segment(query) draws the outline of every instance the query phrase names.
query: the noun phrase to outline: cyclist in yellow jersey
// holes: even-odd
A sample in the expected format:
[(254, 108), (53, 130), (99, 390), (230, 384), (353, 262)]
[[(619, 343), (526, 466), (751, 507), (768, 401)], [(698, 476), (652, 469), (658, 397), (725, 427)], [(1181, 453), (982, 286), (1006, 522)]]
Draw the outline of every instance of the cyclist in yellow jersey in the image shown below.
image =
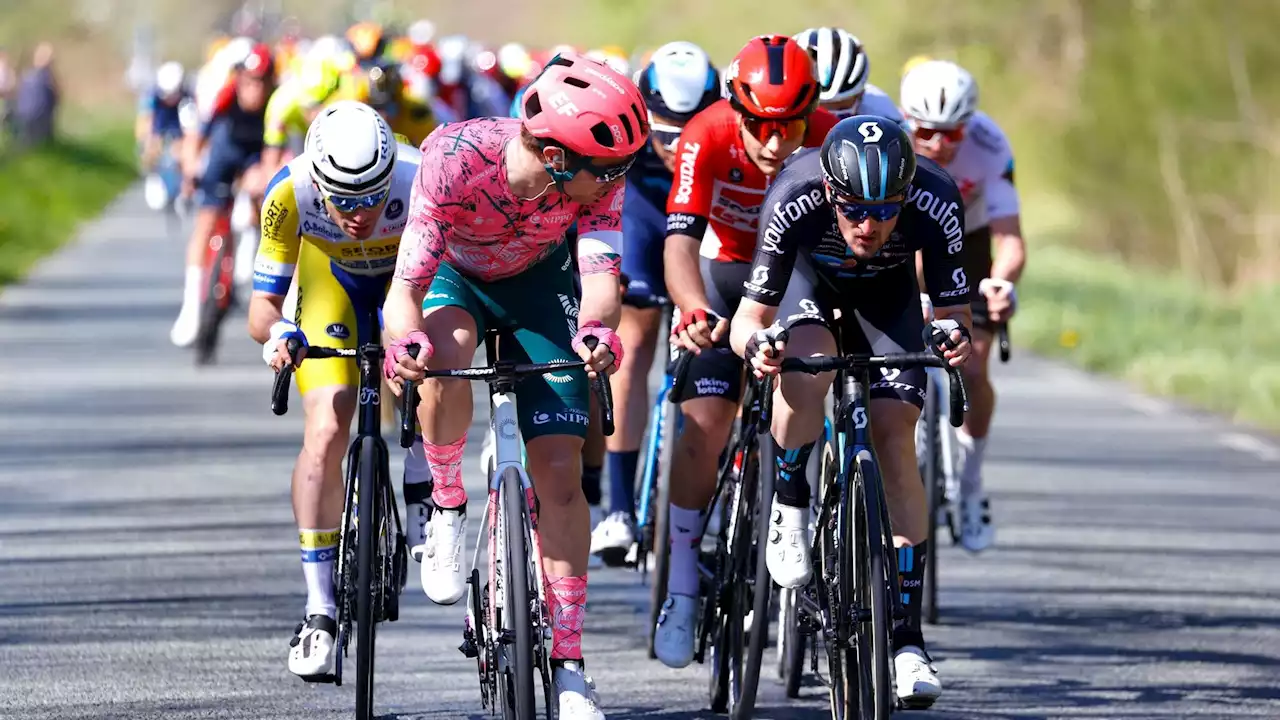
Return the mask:
[(398, 66), (392, 63), (383, 62), (375, 65), (369, 69), (367, 74), (356, 86), (356, 100), (366, 103), (377, 110), (388, 122), (395, 133), (405, 136), (411, 144), (418, 147), (438, 124), (434, 113), (429, 105), (414, 98), (406, 91), (404, 82)]
[(305, 63), (301, 73), (278, 88), (268, 102), (264, 124), (264, 149), (262, 155), (263, 177), (270, 179), (288, 160), (286, 153), (291, 137), (302, 137), (325, 103), (338, 97), (343, 84), (343, 74), (330, 59), (312, 58)]
[[(290, 641), (289, 670), (309, 681), (323, 680), (332, 670), (336, 635), (333, 566), (343, 505), (342, 465), (357, 397), (358, 370), (354, 360), (304, 361), (308, 345), (351, 348), (380, 338), (377, 317), (394, 270), (401, 236), (408, 218), (410, 191), (422, 157), (417, 149), (397, 142), (385, 120), (367, 105), (341, 100), (324, 109), (308, 129), (305, 151), (277, 173), (269, 185), (261, 216), (261, 241), (254, 269), (254, 292), (249, 305), (249, 334), (263, 345), (264, 359), (276, 370), (290, 362), (284, 343), (293, 337), (303, 344), (296, 376), (305, 411), (304, 440), (292, 476), (293, 508), (299, 531), (307, 596), (304, 618)], [(430, 479), (419, 439), (405, 460), (406, 500), (430, 495)], [(298, 305), (292, 321), (281, 315), (285, 296), (296, 276)], [(422, 522), (407, 522), (410, 544), (422, 544)]]

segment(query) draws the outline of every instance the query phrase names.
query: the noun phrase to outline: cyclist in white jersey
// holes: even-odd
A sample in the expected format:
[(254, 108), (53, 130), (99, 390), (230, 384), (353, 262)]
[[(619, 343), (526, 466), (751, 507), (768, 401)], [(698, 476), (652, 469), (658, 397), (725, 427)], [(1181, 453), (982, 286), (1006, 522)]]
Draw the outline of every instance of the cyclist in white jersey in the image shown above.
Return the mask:
[(994, 330), (1012, 316), (1017, 306), (1014, 286), (1024, 269), (1026, 250), (1020, 223), (1020, 200), (1014, 184), (1014, 160), (1007, 137), (994, 120), (978, 109), (978, 89), (972, 75), (954, 63), (932, 59), (912, 66), (901, 79), (900, 103), (918, 153), (943, 165), (961, 190), (966, 210), (964, 247), (966, 272), (971, 280), (979, 277), (979, 292), (972, 299), (974, 357), (963, 369), (971, 407), (957, 436), (961, 454), (959, 467), (961, 544), (974, 553), (989, 547), (995, 536), (988, 498), (982, 489), (982, 462), (996, 398), (987, 371)]
[(882, 90), (867, 82), (869, 75), (869, 59), (861, 42), (856, 36), (840, 28), (822, 27), (807, 29), (793, 37), (814, 59), (820, 84), (820, 106), (842, 119), (857, 114), (866, 114), (886, 117), (902, 125), (903, 117), (891, 98)]

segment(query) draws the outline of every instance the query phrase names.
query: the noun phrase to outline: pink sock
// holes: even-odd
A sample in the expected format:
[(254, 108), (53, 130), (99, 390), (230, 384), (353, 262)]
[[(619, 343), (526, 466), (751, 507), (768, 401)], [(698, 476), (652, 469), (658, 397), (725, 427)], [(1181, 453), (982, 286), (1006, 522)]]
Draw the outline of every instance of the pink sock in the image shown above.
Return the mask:
[(548, 574), (544, 577), (546, 581), (546, 592), (553, 633), (552, 659), (567, 660), (582, 660), (581, 636), (585, 615), (585, 608), (587, 589), (587, 576), (559, 577)]
[(465, 504), (467, 498), (461, 476), (463, 452), (466, 440), (466, 433), (459, 440), (447, 445), (437, 445), (424, 440), (423, 445), (426, 459), (434, 485), (432, 499), (436, 506), (445, 509), (455, 509)]

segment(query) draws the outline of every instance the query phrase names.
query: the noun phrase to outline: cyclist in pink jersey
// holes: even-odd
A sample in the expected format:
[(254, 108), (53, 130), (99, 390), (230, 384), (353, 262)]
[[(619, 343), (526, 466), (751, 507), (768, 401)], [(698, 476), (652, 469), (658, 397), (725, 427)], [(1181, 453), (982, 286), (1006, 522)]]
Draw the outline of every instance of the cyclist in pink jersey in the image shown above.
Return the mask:
[[(593, 373), (614, 371), (624, 352), (614, 330), (620, 314), (621, 213), (624, 175), (647, 140), (647, 113), (636, 85), (607, 66), (571, 52), (554, 58), (522, 96), (520, 119), (485, 118), (441, 126), (422, 144), (423, 164), (415, 182), (393, 282), (383, 310), (388, 339), (387, 375), (420, 381), (424, 368), (467, 367), (486, 328), (508, 327), (518, 346), (515, 358), (541, 362), (578, 357), (588, 362)], [(552, 657), (559, 716), (565, 720), (603, 720), (592, 685), (583, 672), (581, 643), (590, 537), (589, 510), (581, 488), (581, 451), (589, 420), (589, 388), (582, 372), (531, 377), (517, 386), (517, 410), (542, 517), (539, 528), (549, 613), (553, 623)], [(465, 594), (466, 496), (461, 479), (463, 449), (473, 413), (471, 388), (462, 380), (424, 381), (419, 416), (434, 487), (421, 546), (413, 549), (421, 561), (423, 590), (435, 603), (452, 604)], [(578, 227), (578, 268), (582, 277), (580, 309), (565, 232), (576, 220)], [(600, 341), (593, 353), (583, 343), (589, 335)], [(405, 350), (413, 342), (424, 348), (415, 358)]]

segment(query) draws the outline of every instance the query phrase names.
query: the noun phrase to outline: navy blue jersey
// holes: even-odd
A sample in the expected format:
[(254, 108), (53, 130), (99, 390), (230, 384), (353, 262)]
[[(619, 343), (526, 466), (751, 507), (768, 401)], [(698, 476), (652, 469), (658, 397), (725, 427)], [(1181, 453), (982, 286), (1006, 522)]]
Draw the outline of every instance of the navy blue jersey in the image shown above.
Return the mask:
[(744, 297), (768, 306), (777, 306), (784, 295), (796, 261), (801, 254), (807, 255), (822, 279), (839, 289), (862, 279), (872, 278), (909, 263), (913, 269), (916, 250), (923, 250), (924, 278), (935, 307), (944, 307), (969, 303), (970, 286), (963, 268), (964, 208), (958, 187), (942, 167), (922, 157), (917, 159), (917, 170), (891, 236), (873, 258), (862, 262), (853, 257), (838, 229), (835, 210), (826, 199), (818, 150), (808, 149), (791, 156), (768, 190), (761, 208), (753, 270)]

